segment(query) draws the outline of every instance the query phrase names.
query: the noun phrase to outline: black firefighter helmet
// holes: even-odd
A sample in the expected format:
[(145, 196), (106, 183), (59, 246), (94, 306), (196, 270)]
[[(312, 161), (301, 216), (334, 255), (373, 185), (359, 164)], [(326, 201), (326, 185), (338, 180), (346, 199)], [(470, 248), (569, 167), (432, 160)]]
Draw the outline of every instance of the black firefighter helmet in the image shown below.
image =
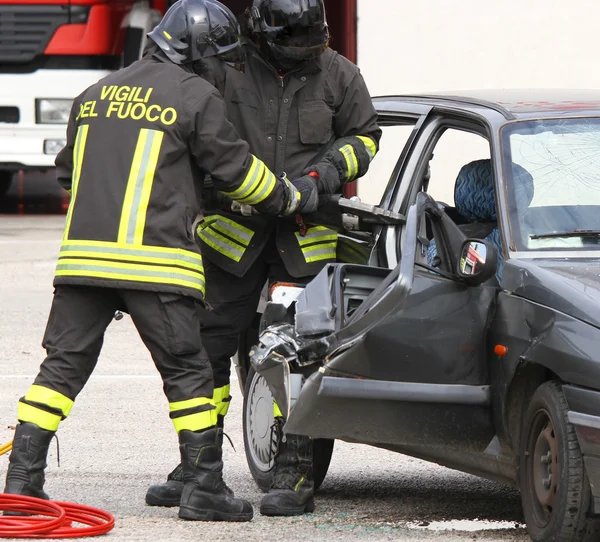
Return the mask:
[(238, 63), (244, 63), (244, 56), (240, 38), (240, 27), (233, 13), (218, 0), (178, 0), (170, 7), (161, 21), (148, 35), (160, 48), (171, 61), (177, 64), (189, 64), (213, 57), (217, 57), (225, 62)]
[(321, 55), (328, 45), (329, 39), (329, 34), (325, 11), (324, 0), (253, 0), (253, 5), (249, 12), (250, 29), (256, 40), (263, 55), (277, 67), (285, 68), (304, 63)]

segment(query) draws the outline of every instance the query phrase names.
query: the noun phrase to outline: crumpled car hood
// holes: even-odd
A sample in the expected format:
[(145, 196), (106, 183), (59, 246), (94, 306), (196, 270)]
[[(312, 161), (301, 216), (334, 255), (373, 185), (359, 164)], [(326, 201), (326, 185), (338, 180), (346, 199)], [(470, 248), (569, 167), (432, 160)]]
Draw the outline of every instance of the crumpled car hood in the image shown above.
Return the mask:
[(512, 259), (507, 261), (504, 271), (502, 283), (503, 289), (530, 300), (560, 311), (594, 326), (600, 328), (600, 258), (598, 259), (546, 259), (524, 260)]

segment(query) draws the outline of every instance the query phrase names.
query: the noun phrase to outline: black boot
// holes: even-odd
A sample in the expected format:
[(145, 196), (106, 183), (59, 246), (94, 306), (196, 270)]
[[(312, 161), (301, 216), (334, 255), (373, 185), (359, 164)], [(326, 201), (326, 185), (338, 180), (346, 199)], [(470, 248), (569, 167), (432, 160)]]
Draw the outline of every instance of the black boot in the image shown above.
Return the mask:
[[(180, 462), (175, 468), (167, 477), (167, 482), (160, 484), (155, 484), (149, 487), (145, 498), (146, 504), (150, 506), (169, 507), (175, 507), (180, 505), (181, 497), (184, 485), (183, 478), (183, 469)], [(218, 436), (222, 448), (224, 433), (221, 431)], [(233, 497), (233, 491), (225, 484), (225, 488)], [(224, 427), (220, 419), (217, 426)]]
[(313, 512), (315, 507), (314, 502), (314, 484), (312, 471), (313, 453), (313, 441), (308, 437), (296, 435), (285, 435), (283, 440), (281, 428), (283, 424), (283, 419), (278, 419), (274, 422), (279, 425), (280, 444), (275, 457), (275, 471), (273, 481), (269, 492), (261, 501), (260, 511), (262, 515), (271, 516), (292, 516)]
[(183, 480), (183, 469), (180, 462), (172, 472), (168, 474), (167, 479), (165, 483), (151, 485), (147, 491), (145, 499), (147, 505), (152, 506), (172, 507), (179, 506), (184, 485)]
[(4, 493), (48, 499), (50, 499), (43, 489), (45, 478), (44, 470), (47, 465), (46, 461), (49, 445), (55, 433), (54, 431), (47, 431), (32, 423), (18, 423), (16, 430), (11, 451)]
[(181, 431), (179, 435), (180, 449), (183, 469), (184, 485), (180, 504), (179, 517), (183, 519), (201, 521), (250, 521), (253, 516), (253, 510), (251, 504), (247, 501), (235, 498), (223, 480), (222, 473), (223, 468), (222, 453), (222, 429), (214, 428), (201, 432)]

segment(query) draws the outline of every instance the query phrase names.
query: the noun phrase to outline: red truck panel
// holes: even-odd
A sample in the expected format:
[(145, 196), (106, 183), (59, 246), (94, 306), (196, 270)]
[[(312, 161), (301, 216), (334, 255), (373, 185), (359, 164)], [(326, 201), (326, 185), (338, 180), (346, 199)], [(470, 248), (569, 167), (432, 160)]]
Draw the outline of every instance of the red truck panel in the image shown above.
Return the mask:
[(51, 39), (44, 52), (47, 55), (118, 55), (122, 46), (122, 37), (121, 22), (130, 9), (129, 5), (121, 3), (110, 5), (94, 5), (90, 10), (87, 24), (70, 24), (59, 27)]

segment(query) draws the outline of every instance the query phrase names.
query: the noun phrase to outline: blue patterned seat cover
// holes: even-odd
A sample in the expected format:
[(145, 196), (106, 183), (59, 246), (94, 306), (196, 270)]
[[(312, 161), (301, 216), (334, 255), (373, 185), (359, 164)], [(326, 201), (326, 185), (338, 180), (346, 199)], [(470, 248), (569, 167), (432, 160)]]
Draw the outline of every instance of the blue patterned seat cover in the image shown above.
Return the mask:
[[(456, 181), (454, 195), (456, 209), (462, 216), (470, 222), (497, 222), (494, 182), (491, 159), (481, 159), (470, 163), (462, 167)], [(497, 250), (497, 267), (496, 278), (500, 284), (504, 262), (499, 231), (497, 227), (484, 239), (494, 245)], [(435, 239), (432, 240), (428, 249), (428, 262), (431, 266), (437, 253)]]

